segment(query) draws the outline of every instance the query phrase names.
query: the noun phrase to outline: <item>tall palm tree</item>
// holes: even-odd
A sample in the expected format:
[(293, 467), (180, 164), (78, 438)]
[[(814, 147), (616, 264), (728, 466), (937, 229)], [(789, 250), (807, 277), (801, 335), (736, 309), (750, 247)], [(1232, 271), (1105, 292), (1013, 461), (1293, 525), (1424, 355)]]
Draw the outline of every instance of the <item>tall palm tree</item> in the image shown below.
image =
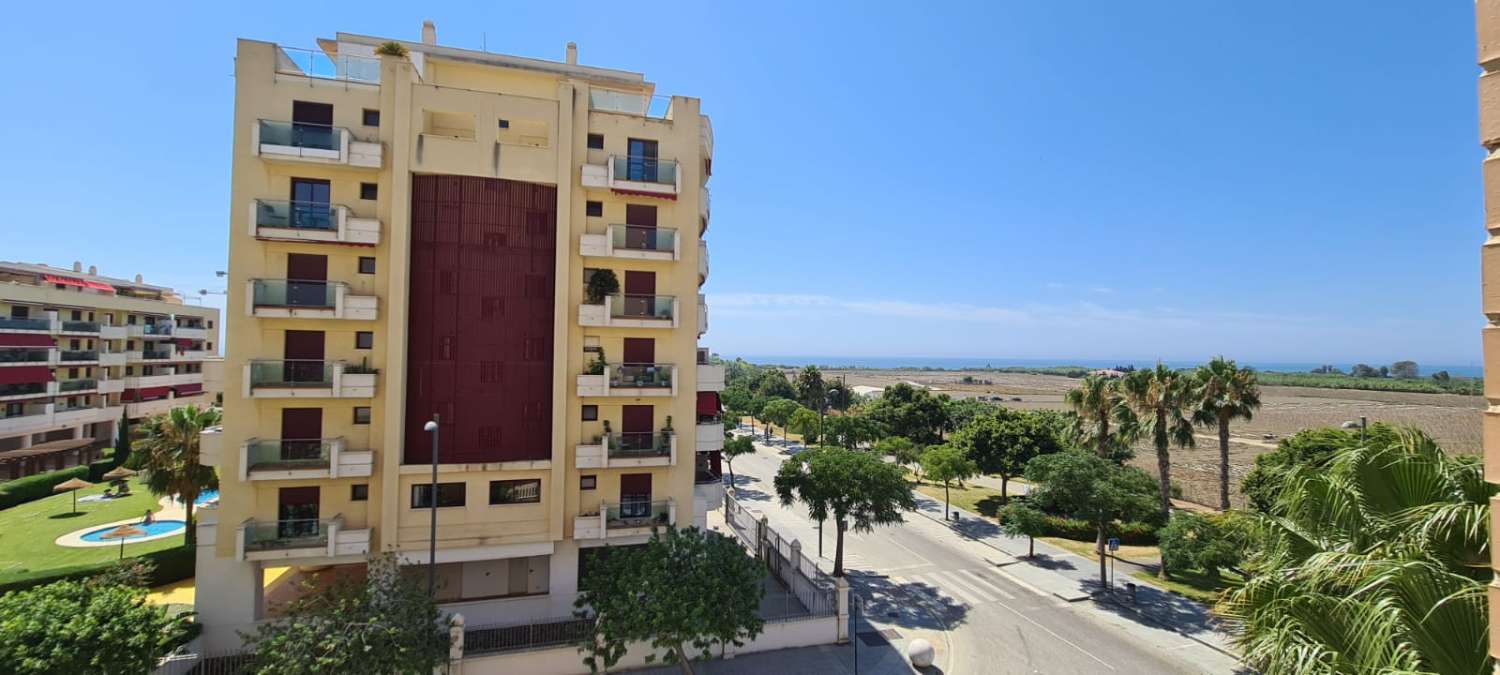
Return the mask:
[(1485, 590), (1492, 576), (1489, 566), (1488, 500), (1497, 490), (1486, 483), (1478, 456), (1446, 456), (1427, 435), (1405, 428), (1391, 438), (1341, 449), (1324, 465), (1295, 467), (1281, 481), (1281, 494), (1269, 514), (1246, 512), (1251, 532), (1248, 581), (1222, 595), (1215, 610), (1224, 617), (1248, 664), (1266, 673), (1366, 673), (1385, 672), (1490, 673), (1493, 666), (1487, 652), (1488, 623)]
[(1171, 506), (1170, 479), (1170, 443), (1186, 448), (1194, 446), (1193, 425), (1188, 416), (1194, 408), (1193, 384), (1187, 376), (1158, 362), (1154, 369), (1133, 371), (1123, 380), (1121, 387), (1128, 405), (1138, 415), (1141, 432), (1151, 435), (1156, 452), (1159, 476), (1160, 507), (1164, 518), (1169, 518)]
[[(1093, 448), (1098, 457), (1115, 461), (1123, 461), (1124, 451), (1133, 440), (1136, 428), (1136, 418), (1126, 403), (1118, 379), (1091, 374), (1083, 378), (1077, 387), (1068, 391), (1064, 398), (1074, 414), (1073, 426), (1070, 431), (1080, 445)], [(1101, 525), (1096, 534), (1096, 553), (1103, 561), (1105, 548), (1105, 530)]]
[(1261, 404), (1256, 374), (1252, 369), (1238, 368), (1235, 362), (1219, 356), (1197, 370), (1194, 377), (1197, 394), (1197, 408), (1193, 415), (1195, 423), (1217, 427), (1220, 459), (1220, 508), (1227, 511), (1230, 507), (1229, 496), (1229, 426), (1233, 419), (1250, 420)]
[(191, 405), (174, 408), (167, 413), (149, 418), (140, 425), (141, 442), (137, 447), (144, 457), (145, 485), (156, 495), (175, 495), (185, 502), (186, 542), (190, 547), (195, 542), (194, 503), (203, 490), (218, 489), (218, 479), (212, 467), (200, 463), (200, 435), (203, 430), (221, 424), (221, 411), (215, 408), (200, 408)]

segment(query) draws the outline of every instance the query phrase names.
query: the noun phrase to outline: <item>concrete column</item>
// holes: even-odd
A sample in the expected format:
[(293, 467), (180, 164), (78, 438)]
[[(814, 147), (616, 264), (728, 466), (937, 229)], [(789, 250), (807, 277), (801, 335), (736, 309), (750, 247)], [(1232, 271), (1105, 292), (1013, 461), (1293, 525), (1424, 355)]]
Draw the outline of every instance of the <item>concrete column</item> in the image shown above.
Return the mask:
[[(254, 631), (254, 622), (264, 616), (264, 575), (260, 563), (236, 560), (233, 556), (220, 557), (215, 554), (218, 531), (217, 513), (208, 509), (201, 512), (197, 526), (196, 577), (195, 609), (198, 621), (203, 624), (202, 643), (205, 650), (212, 653), (240, 650), (242, 642), (238, 632)], [(227, 528), (227, 536), (233, 536), (234, 528)]]
[(86, 434), (87, 428), (86, 426), (78, 426), (73, 429), (73, 439), (77, 440), (85, 438)]
[(28, 433), (22, 435), (20, 438), (20, 444), (18, 449), (27, 449), (32, 447), (32, 434)]
[(462, 661), (464, 650), (464, 632), (465, 620), (462, 614), (455, 613), (450, 620), (449, 634), (450, 642), (448, 675), (462, 675), (463, 669)]
[(849, 642), (849, 583), (843, 578), (839, 577), (835, 579), (836, 589), (836, 602), (838, 622), (837, 633), (837, 643), (842, 644)]

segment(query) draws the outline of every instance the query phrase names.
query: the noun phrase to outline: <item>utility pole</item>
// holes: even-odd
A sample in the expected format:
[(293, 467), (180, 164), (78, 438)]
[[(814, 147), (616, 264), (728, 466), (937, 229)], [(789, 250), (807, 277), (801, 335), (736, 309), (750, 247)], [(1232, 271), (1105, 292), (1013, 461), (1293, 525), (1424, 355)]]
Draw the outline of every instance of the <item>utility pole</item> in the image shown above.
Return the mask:
[(1362, 445), (1365, 440), (1365, 436), (1367, 425), (1367, 417), (1362, 415), (1360, 418), (1360, 441)]
[(437, 481), (439, 450), (439, 427), (440, 415), (435, 413), (432, 420), (424, 424), (424, 430), (432, 434), (431, 472), (431, 482), (429, 488), (430, 532), (430, 538), (428, 569), (428, 596), (435, 598), (435, 572), (436, 562), (435, 558), (436, 542), (437, 510)]

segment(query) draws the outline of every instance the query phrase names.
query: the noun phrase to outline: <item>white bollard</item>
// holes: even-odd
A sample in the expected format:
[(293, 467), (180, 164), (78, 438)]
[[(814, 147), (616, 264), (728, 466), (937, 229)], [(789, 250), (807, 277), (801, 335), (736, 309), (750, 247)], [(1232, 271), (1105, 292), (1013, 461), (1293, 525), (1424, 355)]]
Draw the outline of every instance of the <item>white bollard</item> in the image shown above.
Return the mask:
[(935, 651), (932, 645), (925, 639), (918, 638), (911, 641), (907, 647), (907, 656), (912, 666), (920, 668), (924, 668), (932, 666), (935, 656)]

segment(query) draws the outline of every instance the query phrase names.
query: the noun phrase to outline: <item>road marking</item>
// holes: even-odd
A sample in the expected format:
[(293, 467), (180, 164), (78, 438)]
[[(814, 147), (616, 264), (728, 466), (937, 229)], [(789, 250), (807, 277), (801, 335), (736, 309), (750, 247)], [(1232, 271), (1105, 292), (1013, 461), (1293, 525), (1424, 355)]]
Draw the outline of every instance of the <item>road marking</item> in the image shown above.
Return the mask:
[(942, 571), (943, 578), (948, 586), (976, 598), (975, 604), (991, 602), (997, 599), (985, 592), (982, 587), (970, 581), (958, 571)]
[(996, 579), (988, 577), (980, 571), (972, 570), (963, 570), (963, 573), (971, 577), (984, 588), (986, 588), (998, 594), (1005, 599), (1015, 599), (1014, 595), (1008, 592), (999, 586)]
[(1109, 663), (1069, 640), (1065, 638), (1034, 620), (1025, 614), (1003, 603), (996, 603), (996, 605), (1005, 609), (1071, 647), (1099, 663), (1111, 671), (1115, 671), (1117, 669)]

